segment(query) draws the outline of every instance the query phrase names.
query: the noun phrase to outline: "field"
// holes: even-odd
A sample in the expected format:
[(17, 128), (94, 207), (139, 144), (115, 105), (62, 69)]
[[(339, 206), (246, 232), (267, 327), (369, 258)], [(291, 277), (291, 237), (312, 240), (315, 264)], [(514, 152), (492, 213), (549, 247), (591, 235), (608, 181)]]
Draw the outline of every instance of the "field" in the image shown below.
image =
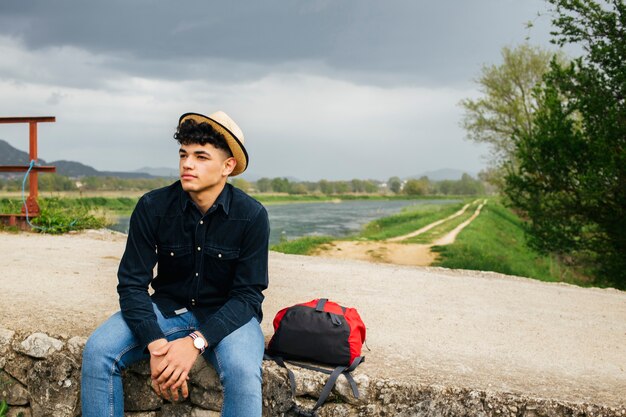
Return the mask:
[[(335, 249), (343, 250), (345, 257), (347, 242), (354, 242), (353, 247), (362, 247), (373, 255), (371, 260), (381, 260), (375, 258), (377, 251), (373, 242), (379, 242), (384, 252), (398, 248), (398, 243), (390, 244), (392, 238), (405, 235), (432, 223), (449, 217), (449, 219), (417, 236), (401, 240), (399, 243), (406, 245), (416, 245), (422, 250), (431, 250), (436, 256), (431, 265), (449, 268), (499, 272), (504, 274), (521, 276), (546, 281), (565, 282), (583, 286), (595, 285), (584, 271), (574, 269), (555, 257), (538, 253), (527, 245), (525, 235), (523, 222), (511, 211), (495, 199), (489, 200), (475, 219), (460, 232), (452, 244), (441, 246), (433, 246), (433, 242), (451, 232), (462, 223), (470, 219), (483, 199), (451, 205), (424, 205), (407, 207), (401, 213), (376, 220), (367, 224), (359, 234), (341, 239), (323, 236), (306, 237), (274, 245), (272, 249), (280, 252), (305, 255), (318, 254), (326, 256), (325, 252)], [(466, 211), (459, 210), (467, 204)]]

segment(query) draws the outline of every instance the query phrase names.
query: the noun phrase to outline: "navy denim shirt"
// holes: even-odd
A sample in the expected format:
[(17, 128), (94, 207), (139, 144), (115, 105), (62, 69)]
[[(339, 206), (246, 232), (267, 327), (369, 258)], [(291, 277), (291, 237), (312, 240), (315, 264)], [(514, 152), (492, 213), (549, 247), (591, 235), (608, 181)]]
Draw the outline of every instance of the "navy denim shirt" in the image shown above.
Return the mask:
[[(151, 342), (165, 336), (158, 325), (152, 302), (156, 304), (165, 317), (171, 317), (187, 310), (192, 312), (201, 323), (198, 330), (203, 334), (210, 346), (214, 346), (226, 336), (255, 317), (261, 322), (262, 316), (261, 304), (264, 298), (261, 292), (268, 287), (268, 262), (269, 222), (267, 212), (261, 204), (228, 183), (210, 209), (203, 215), (178, 182), (169, 186), (149, 192), (140, 199), (131, 217), (127, 245), (118, 270), (119, 283), (117, 287), (123, 317), (135, 336), (144, 347)], [(149, 284), (155, 291), (149, 296)], [(157, 274), (153, 277), (153, 269), (157, 265)]]

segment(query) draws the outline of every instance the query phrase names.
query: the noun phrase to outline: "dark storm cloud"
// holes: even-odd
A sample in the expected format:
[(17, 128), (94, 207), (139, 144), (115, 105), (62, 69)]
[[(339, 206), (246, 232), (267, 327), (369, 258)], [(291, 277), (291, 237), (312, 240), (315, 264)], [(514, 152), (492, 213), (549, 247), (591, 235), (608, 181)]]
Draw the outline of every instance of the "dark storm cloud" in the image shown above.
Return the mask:
[[(0, 8), (0, 115), (54, 114), (59, 122), (42, 129), (41, 156), (48, 160), (67, 159), (81, 161), (102, 170), (132, 170), (142, 166), (176, 166), (176, 150), (172, 139), (172, 125), (182, 112), (223, 109), (243, 126), (252, 156), (251, 176), (293, 176), (305, 179), (387, 178), (393, 175), (405, 176), (449, 166), (475, 173), (485, 164), (480, 157), (487, 149), (462, 140), (460, 99), (480, 94), (472, 80), (479, 74), (481, 65), (501, 62), (500, 51), (503, 46), (521, 44), (529, 34), (531, 43), (548, 47), (549, 16), (536, 17), (547, 9), (544, 0), (292, 0), (204, 1), (111, 0), (107, 2), (82, 0), (2, 0)], [(13, 135), (4, 128), (0, 134), (16, 146), (23, 145), (22, 133)], [(536, 25), (528, 31), (523, 24), (532, 19)]]
[(545, 11), (545, 4), (541, 0), (425, 1), (408, 0), (384, 2), (369, 0), (321, 1), (277, 1), (216, 2), (198, 1), (172, 2), (111, 0), (106, 2), (76, 1), (4, 1), (0, 6), (0, 33), (22, 39), (29, 49), (71, 46), (114, 58), (100, 64), (117, 70), (146, 76), (168, 78), (256, 78), (280, 68), (297, 71), (317, 72), (358, 82), (381, 84), (447, 84), (467, 81), (474, 76), (482, 63), (496, 61), (502, 45), (520, 43), (528, 33), (539, 43), (546, 44), (548, 16), (537, 19), (535, 28), (528, 32), (522, 22), (535, 19), (537, 11)]

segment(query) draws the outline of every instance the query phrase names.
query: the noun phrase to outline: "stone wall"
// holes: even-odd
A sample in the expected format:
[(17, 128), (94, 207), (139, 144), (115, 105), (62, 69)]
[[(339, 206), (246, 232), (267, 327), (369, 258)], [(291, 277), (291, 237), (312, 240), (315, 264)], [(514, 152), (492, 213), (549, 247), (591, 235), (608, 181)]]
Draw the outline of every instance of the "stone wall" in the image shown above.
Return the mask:
[[(451, 387), (401, 383), (386, 379), (377, 379), (364, 374), (361, 368), (354, 373), (361, 395), (360, 399), (354, 399), (345, 378), (340, 378), (329, 400), (319, 411), (319, 417), (378, 416), (551, 416), (626, 416), (626, 410), (603, 407), (591, 404), (576, 404), (547, 399), (532, 398), (516, 394), (475, 390)], [(81, 355), (86, 339), (67, 335), (49, 336), (43, 333), (24, 334), (0, 327), (0, 400), (5, 400), (10, 406), (8, 416), (39, 417), (47, 416), (68, 417), (80, 415), (80, 377)], [(163, 401), (150, 388), (149, 367), (147, 362), (136, 364), (125, 371), (124, 381), (126, 417), (219, 416), (222, 395), (218, 377), (210, 366), (199, 360), (190, 374), (190, 397), (183, 402), (174, 404)], [(293, 405), (303, 408), (311, 408), (322, 389), (327, 375), (294, 367), (297, 383), (296, 399), (292, 398), (286, 371), (273, 363), (266, 361), (263, 366), (263, 416), (295, 416)]]

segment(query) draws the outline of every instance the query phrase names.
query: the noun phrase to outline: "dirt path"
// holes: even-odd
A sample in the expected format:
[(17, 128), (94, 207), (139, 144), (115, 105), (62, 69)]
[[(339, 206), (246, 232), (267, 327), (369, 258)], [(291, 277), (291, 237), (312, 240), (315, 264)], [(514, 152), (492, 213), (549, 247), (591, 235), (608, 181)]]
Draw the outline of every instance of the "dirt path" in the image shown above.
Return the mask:
[(436, 255), (430, 249), (432, 245), (426, 244), (408, 244), (380, 241), (333, 241), (333, 242), (323, 245), (315, 251), (313, 255), (326, 258), (347, 259), (352, 259), (382, 263), (388, 263), (400, 265), (411, 265), (426, 266), (435, 261)]
[(458, 234), (476, 218), (487, 201), (486, 199), (479, 205), (471, 217), (440, 238), (426, 244), (406, 244), (397, 242), (417, 236), (464, 214), (469, 206), (478, 202), (478, 199), (471, 204), (467, 204), (460, 210), (452, 215), (425, 226), (411, 233), (381, 241), (336, 241), (320, 246), (312, 255), (326, 258), (353, 259), (381, 263), (388, 263), (400, 265), (429, 266), (437, 259), (437, 254), (430, 249), (434, 246), (442, 246), (454, 243)]
[(462, 209), (452, 215), (440, 220), (436, 221), (408, 234), (403, 235), (392, 238), (385, 240), (388, 242), (396, 242), (411, 238), (417, 236), (426, 232), (432, 229), (437, 226), (455, 218), (465, 213), (470, 204), (466, 204)]
[(451, 244), (455, 241), (458, 234), (474, 220), (480, 213), (482, 207), (486, 204), (487, 200), (484, 200), (477, 208), (472, 216), (468, 219), (459, 225), (454, 229), (443, 237), (432, 242), (431, 246), (442, 246)]

